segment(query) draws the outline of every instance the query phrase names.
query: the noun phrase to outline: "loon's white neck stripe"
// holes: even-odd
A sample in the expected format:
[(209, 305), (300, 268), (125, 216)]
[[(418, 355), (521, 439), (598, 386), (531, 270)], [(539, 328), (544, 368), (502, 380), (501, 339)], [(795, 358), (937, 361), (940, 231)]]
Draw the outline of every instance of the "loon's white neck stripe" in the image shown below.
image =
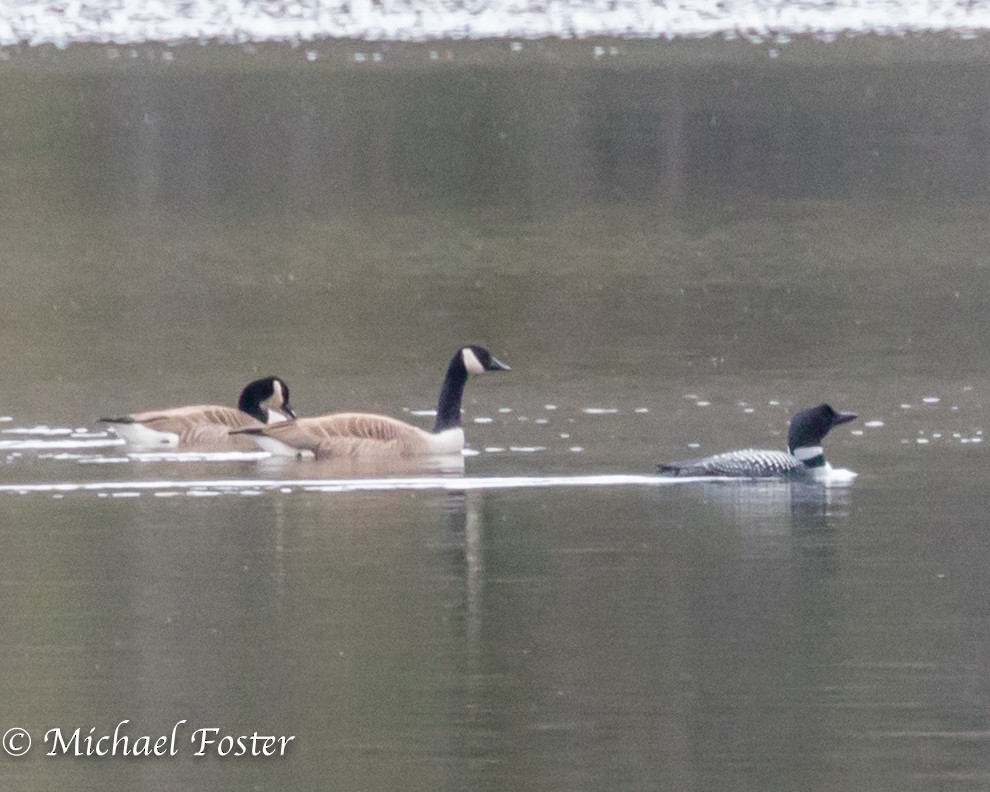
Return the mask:
[(793, 456), (799, 460), (805, 462), (819, 456), (822, 456), (824, 452), (823, 447), (819, 446), (811, 446), (809, 447), (798, 447), (793, 450)]

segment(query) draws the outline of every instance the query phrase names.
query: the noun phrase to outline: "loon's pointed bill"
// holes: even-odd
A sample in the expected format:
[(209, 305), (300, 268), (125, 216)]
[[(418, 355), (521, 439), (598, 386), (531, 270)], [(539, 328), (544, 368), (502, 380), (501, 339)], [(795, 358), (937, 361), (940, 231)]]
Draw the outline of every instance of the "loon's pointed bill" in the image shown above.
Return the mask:
[(670, 476), (755, 478), (806, 478), (818, 481), (826, 481), (832, 469), (825, 458), (821, 442), (832, 428), (856, 419), (857, 415), (850, 412), (837, 412), (827, 403), (796, 413), (790, 420), (787, 451), (755, 449), (745, 449), (726, 452), (699, 459), (657, 465), (657, 472)]

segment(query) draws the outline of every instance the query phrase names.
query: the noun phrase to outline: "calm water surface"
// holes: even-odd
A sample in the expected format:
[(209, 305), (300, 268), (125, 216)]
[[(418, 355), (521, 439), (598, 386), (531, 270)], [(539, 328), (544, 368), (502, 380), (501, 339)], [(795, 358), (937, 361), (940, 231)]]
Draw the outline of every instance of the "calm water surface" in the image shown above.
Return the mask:
[[(985, 523), (988, 291), (988, 69), (981, 44), (858, 42), (777, 52), (711, 43), (671, 49), (642, 44), (596, 60), (591, 44), (556, 45), (518, 59), (485, 46), (405, 49), (359, 67), (344, 48), (310, 65), (299, 50), (159, 49), (16, 53), (0, 65), (2, 135), (4, 388), (0, 392), (1, 731), (23, 726), (35, 740), (27, 757), (0, 757), (6, 789), (147, 789), (548, 790), (985, 789), (990, 783), (990, 548)], [(289, 380), (299, 412), (369, 408), (427, 424), (447, 358), (465, 341), (485, 343), (514, 370), (472, 380), (463, 406), (470, 448), (463, 471), (357, 469), (244, 455), (130, 454), (98, 425), (98, 416), (175, 403), (233, 401), (245, 380), (274, 371)], [(650, 476), (653, 463), (742, 446), (782, 447), (790, 413), (824, 400), (861, 416), (826, 440), (832, 464), (859, 472), (851, 487), (664, 481)], [(178, 756), (146, 759), (45, 757), (48, 729), (104, 735), (125, 719), (130, 737), (179, 733)], [(189, 736), (202, 727), (233, 735), (295, 735), (283, 758), (196, 757)]]

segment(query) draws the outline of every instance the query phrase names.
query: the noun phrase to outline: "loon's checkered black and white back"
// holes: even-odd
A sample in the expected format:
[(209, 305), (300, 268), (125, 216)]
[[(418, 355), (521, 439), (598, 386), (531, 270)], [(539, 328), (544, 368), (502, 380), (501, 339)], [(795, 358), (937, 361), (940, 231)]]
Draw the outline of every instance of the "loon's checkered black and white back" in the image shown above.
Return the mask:
[(666, 475), (683, 476), (756, 477), (799, 477), (805, 475), (808, 470), (807, 466), (790, 453), (776, 450), (744, 449), (721, 453), (697, 460), (657, 465), (657, 471)]
[(657, 472), (671, 476), (679, 476), (757, 478), (791, 478), (814, 477), (816, 472), (829, 469), (820, 444), (826, 434), (835, 426), (856, 419), (856, 414), (836, 412), (828, 403), (798, 413), (791, 419), (788, 437), (788, 451), (753, 449), (748, 449), (726, 452), (695, 460), (657, 465)]

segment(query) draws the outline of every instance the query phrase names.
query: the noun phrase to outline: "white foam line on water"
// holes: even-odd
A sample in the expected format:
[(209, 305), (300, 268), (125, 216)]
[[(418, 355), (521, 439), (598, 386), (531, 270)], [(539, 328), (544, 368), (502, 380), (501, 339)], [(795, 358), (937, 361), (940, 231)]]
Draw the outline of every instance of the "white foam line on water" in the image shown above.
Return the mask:
[(124, 444), (123, 440), (114, 438), (95, 440), (84, 439), (58, 440), (43, 440), (39, 439), (23, 440), (0, 440), (0, 450), (57, 449), (86, 449), (118, 447)]
[(2, 430), (1, 434), (8, 434), (52, 436), (67, 436), (72, 434), (74, 430), (69, 428), (61, 427), (51, 427), (44, 425), (39, 425), (34, 427), (21, 427)]
[[(434, 476), (344, 479), (222, 479), (28, 483), (18, 484), (0, 484), (0, 493), (28, 494), (38, 493), (95, 492), (102, 497), (133, 497), (142, 492), (173, 495), (184, 493), (191, 496), (209, 496), (227, 493), (256, 495), (273, 491), (288, 493), (295, 491), (341, 492), (432, 490), (463, 492), (468, 491), (579, 487), (592, 488), (627, 486), (643, 486), (656, 487), (703, 482), (721, 482), (742, 483), (755, 481), (774, 483), (771, 479), (750, 479), (712, 476), (676, 477), (642, 474), (589, 474), (585, 475), (463, 477)], [(824, 486), (849, 486), (857, 476), (856, 472), (836, 468), (827, 481), (819, 482)], [(783, 480), (777, 483), (785, 485), (793, 483)]]
[(127, 455), (130, 459), (140, 462), (213, 462), (236, 461), (256, 461), (271, 458), (269, 452), (260, 451), (231, 451), (203, 452), (132, 452)]
[(698, 481), (712, 481), (712, 478), (675, 478), (636, 474), (605, 474), (600, 475), (549, 476), (466, 477), (460, 478), (426, 477), (346, 479), (219, 479), (179, 481), (174, 480), (0, 484), (0, 492), (17, 493), (111, 492), (120, 491), (134, 492), (179, 491), (191, 492), (216, 491), (236, 492), (247, 490), (254, 492), (293, 489), (327, 491), (377, 491), (432, 490), (459, 491), (569, 487), (661, 486)]

